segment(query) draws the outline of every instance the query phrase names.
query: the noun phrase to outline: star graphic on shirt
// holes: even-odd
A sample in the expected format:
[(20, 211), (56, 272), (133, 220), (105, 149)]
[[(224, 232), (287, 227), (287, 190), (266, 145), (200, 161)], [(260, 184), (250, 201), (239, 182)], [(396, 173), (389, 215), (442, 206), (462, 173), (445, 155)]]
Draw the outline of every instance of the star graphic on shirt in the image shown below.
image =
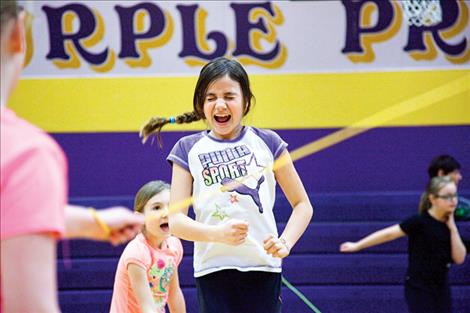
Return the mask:
[(215, 204), (216, 209), (215, 212), (213, 212), (211, 216), (222, 221), (229, 216), (219, 205)]
[(249, 174), (246, 176), (242, 178), (240, 182), (246, 184), (250, 184), (249, 181), (256, 186), (256, 182), (259, 180), (260, 176), (263, 176), (266, 169), (266, 166), (263, 165), (259, 163), (254, 153), (253, 153), (249, 160), (246, 164), (246, 168)]
[(236, 194), (231, 194), (230, 197), (230, 201), (232, 204), (235, 203), (239, 202), (239, 201)]
[[(253, 153), (250, 159), (247, 163), (246, 165), (247, 167), (251, 165), (255, 167), (255, 168), (259, 168), (263, 169), (266, 167), (258, 163), (258, 161), (254, 153)], [(253, 165), (251, 164), (254, 163)]]

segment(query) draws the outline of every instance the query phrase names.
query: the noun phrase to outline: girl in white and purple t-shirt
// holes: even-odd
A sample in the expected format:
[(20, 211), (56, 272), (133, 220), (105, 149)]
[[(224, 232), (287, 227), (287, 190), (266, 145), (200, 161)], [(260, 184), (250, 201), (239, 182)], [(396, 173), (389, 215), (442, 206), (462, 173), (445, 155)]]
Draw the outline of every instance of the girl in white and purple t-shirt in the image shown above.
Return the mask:
[[(218, 58), (205, 65), (201, 71), (194, 93), (194, 111), (170, 118), (152, 118), (140, 131), (145, 141), (150, 135), (159, 134), (162, 126), (168, 123), (189, 123), (202, 119), (206, 120), (209, 130), (183, 137), (176, 144), (168, 156), (173, 168), (170, 207), (170, 226), (173, 234), (184, 239), (194, 241), (194, 266), (200, 313), (238, 312), (265, 313), (276, 313), (281, 311), (281, 259), (289, 255), (291, 249), (303, 233), (311, 220), (313, 210), (306, 192), (287, 150), (287, 145), (275, 132), (241, 125), (242, 119), (250, 110), (253, 95), (251, 91), (247, 74), (238, 61)], [(277, 181), (294, 209), (282, 234), (278, 235), (273, 210)], [(191, 201), (195, 214), (195, 220), (187, 216)]]

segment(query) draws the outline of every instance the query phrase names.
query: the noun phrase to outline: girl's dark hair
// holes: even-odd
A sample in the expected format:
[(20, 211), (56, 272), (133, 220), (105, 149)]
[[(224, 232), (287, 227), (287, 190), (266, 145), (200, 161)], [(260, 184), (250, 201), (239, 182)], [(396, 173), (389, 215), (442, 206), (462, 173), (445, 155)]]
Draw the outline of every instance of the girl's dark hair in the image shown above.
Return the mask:
[[(244, 116), (250, 111), (252, 100), (255, 97), (251, 91), (248, 75), (240, 63), (235, 60), (232, 60), (222, 57), (213, 60), (205, 65), (201, 70), (195, 89), (193, 100), (193, 111), (182, 114), (174, 117), (174, 122), (179, 124), (184, 123), (189, 123), (206, 118), (203, 110), (206, 92), (210, 84), (214, 81), (226, 75), (227, 75), (233, 80), (239, 83), (246, 106), (244, 109)], [(172, 118), (156, 117), (152, 117), (147, 123), (143, 125), (140, 131), (140, 136), (142, 139), (144, 144), (150, 136), (156, 135), (161, 147), (160, 132), (162, 127), (170, 122)]]
[(444, 175), (446, 175), (454, 171), (455, 170), (459, 170), (461, 167), (460, 163), (454, 158), (452, 156), (448, 155), (439, 155), (432, 160), (428, 168), (428, 173), (430, 178), (432, 178), (438, 175), (439, 170), (442, 170)]
[(170, 185), (164, 181), (158, 180), (154, 180), (156, 181), (151, 181), (142, 186), (137, 193), (134, 202), (134, 212), (144, 213), (144, 208), (147, 202), (154, 196), (164, 190), (170, 189)]
[(420, 202), (419, 205), (419, 212), (422, 213), (430, 209), (432, 205), (429, 199), (430, 195), (432, 195), (436, 196), (441, 189), (447, 185), (453, 182), (451, 178), (447, 176), (436, 176), (431, 179), (428, 184), (425, 191), (421, 196)]
[(3, 32), (3, 28), (10, 19), (15, 18), (19, 15), (18, 14), (22, 9), (17, 3), (15, 0), (0, 0), (0, 25)]

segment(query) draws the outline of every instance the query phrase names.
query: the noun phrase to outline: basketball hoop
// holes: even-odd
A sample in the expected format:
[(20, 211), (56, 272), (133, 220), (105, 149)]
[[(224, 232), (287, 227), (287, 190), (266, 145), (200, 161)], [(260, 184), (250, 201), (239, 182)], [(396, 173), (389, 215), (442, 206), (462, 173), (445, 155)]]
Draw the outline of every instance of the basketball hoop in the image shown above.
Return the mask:
[(439, 0), (402, 0), (402, 5), (403, 9), (408, 25), (412, 26), (413, 25), (418, 27), (425, 26), (432, 26), (437, 24), (442, 21), (442, 11), (441, 6)]

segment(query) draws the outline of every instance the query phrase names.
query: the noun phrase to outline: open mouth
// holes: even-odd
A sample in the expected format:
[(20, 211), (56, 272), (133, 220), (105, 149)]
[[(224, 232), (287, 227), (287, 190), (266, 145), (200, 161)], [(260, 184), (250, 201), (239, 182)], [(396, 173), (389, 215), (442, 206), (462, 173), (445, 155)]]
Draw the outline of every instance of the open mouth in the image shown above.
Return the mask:
[(167, 223), (162, 223), (160, 226), (161, 230), (165, 232), (168, 232), (169, 230), (169, 224)]
[(231, 115), (215, 115), (214, 118), (215, 121), (219, 123), (224, 123), (228, 122), (231, 118)]

